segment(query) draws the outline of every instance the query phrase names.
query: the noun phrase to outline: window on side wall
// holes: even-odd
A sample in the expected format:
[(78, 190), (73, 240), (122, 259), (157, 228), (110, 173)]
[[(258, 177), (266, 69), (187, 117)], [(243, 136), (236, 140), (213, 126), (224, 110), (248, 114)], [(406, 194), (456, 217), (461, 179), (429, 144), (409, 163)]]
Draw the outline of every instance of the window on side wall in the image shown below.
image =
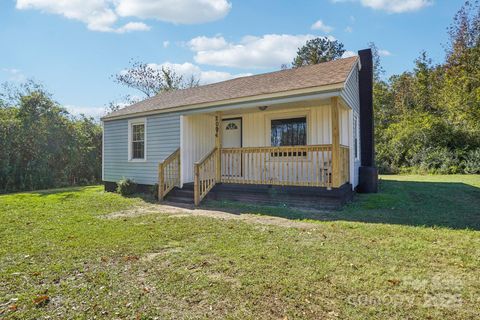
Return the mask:
[(355, 114), (353, 124), (354, 142), (354, 157), (355, 159), (359, 159), (359, 145), (358, 141), (359, 131), (358, 118)]
[[(292, 146), (303, 146), (307, 144), (307, 122), (306, 117), (295, 117), (297, 118), (279, 119), (271, 120), (271, 147)], [(277, 152), (271, 155), (274, 156), (292, 156), (291, 152)], [(293, 153), (293, 156), (305, 156), (304, 152)]]
[(129, 161), (146, 161), (146, 132), (145, 119), (141, 119), (139, 120), (134, 120), (129, 122)]

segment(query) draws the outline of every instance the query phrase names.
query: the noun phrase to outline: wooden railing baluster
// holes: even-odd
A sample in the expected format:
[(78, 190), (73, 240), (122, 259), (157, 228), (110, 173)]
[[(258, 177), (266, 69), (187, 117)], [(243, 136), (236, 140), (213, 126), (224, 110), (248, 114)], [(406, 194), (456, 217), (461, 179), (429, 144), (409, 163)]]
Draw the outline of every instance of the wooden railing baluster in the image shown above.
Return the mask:
[(158, 175), (158, 197), (159, 201), (163, 201), (163, 200), (168, 193), (170, 191), (176, 186), (180, 186), (180, 172), (181, 168), (180, 163), (180, 148), (175, 151), (162, 162), (159, 164)]
[(217, 182), (217, 162), (218, 156), (220, 158), (219, 149), (215, 148), (199, 161), (194, 164), (194, 202), (197, 207), (203, 198), (204, 198)]
[[(222, 148), (220, 151), (222, 170), (221, 182), (229, 183), (252, 184), (289, 185), (332, 187), (332, 145), (308, 145), (307, 146), (265, 147)], [(340, 153), (339, 158), (340, 164), (339, 168), (340, 180), (342, 184), (349, 181), (349, 147), (344, 146), (340, 146)]]

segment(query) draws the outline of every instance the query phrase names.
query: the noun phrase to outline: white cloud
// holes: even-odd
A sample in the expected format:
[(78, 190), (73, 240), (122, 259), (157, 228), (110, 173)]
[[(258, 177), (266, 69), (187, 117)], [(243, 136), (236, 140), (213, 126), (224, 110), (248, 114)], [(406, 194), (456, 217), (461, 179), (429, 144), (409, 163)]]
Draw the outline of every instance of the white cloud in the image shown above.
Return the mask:
[(89, 107), (81, 106), (69, 105), (65, 105), (65, 108), (72, 114), (76, 116), (83, 114), (86, 116), (90, 116), (96, 118), (94, 119), (98, 119), (105, 114), (106, 110), (104, 107)]
[(113, 31), (112, 26), (117, 20), (117, 16), (112, 8), (103, 0), (71, 0), (67, 1), (49, 0), (17, 0), (16, 8), (21, 10), (30, 9), (35, 9), (50, 13), (62, 15), (67, 18), (81, 21), (87, 24), (88, 29), (96, 31)]
[(350, 57), (355, 56), (358, 54), (352, 51), (345, 51), (343, 55), (342, 54), (342, 58), (346, 58)]
[(231, 4), (226, 0), (117, 0), (118, 4), (116, 10), (119, 16), (126, 17), (134, 16), (145, 19), (155, 19), (163, 21), (181, 24), (191, 24), (208, 22), (220, 19), (227, 15), (231, 8)]
[(230, 11), (231, 5), (227, 0), (16, 0), (16, 8), (20, 10), (34, 9), (49, 13), (61, 15), (69, 19), (77, 20), (86, 24), (88, 29), (94, 31), (123, 33), (131, 31), (146, 31), (150, 29), (144, 22), (128, 22), (120, 27), (114, 27), (120, 18), (128, 18), (153, 19), (167, 22), (189, 24), (208, 22), (222, 18)]
[(363, 6), (371, 8), (377, 10), (382, 10), (391, 13), (400, 13), (412, 11), (416, 11), (433, 4), (433, 0), (333, 0), (331, 1), (336, 2), (359, 1)]
[(7, 79), (8, 81), (17, 82), (23, 82), (26, 80), (26, 76), (23, 74), (21, 70), (14, 68), (5, 68), (1, 70), (6, 73), (8, 74)]
[(146, 31), (150, 30), (150, 27), (147, 25), (141, 22), (130, 22), (115, 30), (117, 31), (114, 32), (121, 33), (136, 31)]
[[(234, 43), (229, 42), (223, 43), (220, 39), (225, 39), (217, 37), (212, 38), (202, 37), (202, 41), (196, 41), (196, 46), (191, 45), (192, 41), (199, 38), (192, 39), (189, 43), (191, 48), (195, 53), (194, 59), (196, 63), (219, 66), (245, 68), (277, 68), (282, 64), (291, 62), (295, 56), (298, 48), (304, 45), (306, 41), (316, 37), (310, 34), (300, 35), (278, 34), (268, 34), (260, 37), (254, 36), (244, 36), (239, 43)], [(202, 45), (197, 45), (201, 42)], [(333, 37), (327, 37), (333, 39)]]
[(432, 4), (434, 2), (431, 0), (362, 0), (362, 4), (365, 6), (373, 8), (373, 9), (382, 10), (393, 13), (399, 13), (411, 11), (416, 11), (421, 9)]
[(322, 31), (326, 33), (330, 33), (334, 28), (325, 24), (322, 20), (317, 20), (311, 27), (312, 30), (318, 30)]
[(154, 64), (156, 63), (149, 64), (150, 67), (158, 69), (165, 67), (174, 70), (178, 74), (184, 76), (186, 80), (192, 76), (192, 75), (199, 79), (201, 84), (206, 84), (218, 82), (235, 78), (245, 76), (251, 75), (251, 73), (232, 74), (228, 72), (209, 70), (206, 71), (201, 69), (200, 67), (194, 64), (187, 62), (182, 64), (167, 62), (160, 64)]
[(224, 48), (228, 45), (224, 38), (219, 36), (215, 37), (210, 37), (200, 36), (190, 40), (187, 44), (190, 48), (191, 50), (195, 51), (216, 50)]
[(353, 31), (353, 28), (349, 26), (348, 25), (345, 29), (345, 32), (350, 33), (354, 32)]
[(387, 50), (379, 50), (378, 53), (380, 56), (390, 56), (393, 54), (389, 51)]
[(163, 46), (164, 48), (168, 48), (170, 44), (170, 42), (168, 41), (163, 41)]

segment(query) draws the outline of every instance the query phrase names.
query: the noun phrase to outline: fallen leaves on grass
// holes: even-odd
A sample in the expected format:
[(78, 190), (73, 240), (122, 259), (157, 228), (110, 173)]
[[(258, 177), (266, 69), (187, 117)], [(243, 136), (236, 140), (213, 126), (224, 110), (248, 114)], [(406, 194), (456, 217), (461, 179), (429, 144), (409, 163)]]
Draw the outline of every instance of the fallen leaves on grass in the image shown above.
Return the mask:
[(33, 301), (36, 307), (42, 307), (46, 305), (50, 302), (50, 297), (46, 295), (39, 295), (41, 296), (37, 296)]
[(400, 284), (401, 282), (400, 280), (396, 279), (388, 279), (387, 282), (393, 286), (396, 286)]
[(130, 256), (126, 256), (122, 259), (126, 262), (133, 261), (138, 261), (140, 258), (138, 256), (132, 255), (128, 255)]

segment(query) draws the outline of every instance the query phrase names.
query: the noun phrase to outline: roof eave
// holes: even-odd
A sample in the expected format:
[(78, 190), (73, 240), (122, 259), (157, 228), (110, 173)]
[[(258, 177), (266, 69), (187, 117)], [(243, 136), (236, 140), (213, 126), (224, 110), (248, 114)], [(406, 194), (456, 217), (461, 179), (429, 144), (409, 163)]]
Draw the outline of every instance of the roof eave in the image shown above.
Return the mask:
[(319, 93), (340, 91), (344, 89), (345, 85), (345, 81), (338, 83), (315, 87), (306, 88), (286, 91), (269, 94), (265, 94), (245, 97), (197, 104), (187, 105), (161, 109), (151, 110), (143, 112), (131, 113), (123, 115), (113, 116), (105, 116), (100, 119), (102, 122), (136, 117), (150, 115), (183, 111), (188, 111), (206, 108), (226, 106), (271, 99), (282, 98), (286, 98), (294, 96), (305, 95)]

